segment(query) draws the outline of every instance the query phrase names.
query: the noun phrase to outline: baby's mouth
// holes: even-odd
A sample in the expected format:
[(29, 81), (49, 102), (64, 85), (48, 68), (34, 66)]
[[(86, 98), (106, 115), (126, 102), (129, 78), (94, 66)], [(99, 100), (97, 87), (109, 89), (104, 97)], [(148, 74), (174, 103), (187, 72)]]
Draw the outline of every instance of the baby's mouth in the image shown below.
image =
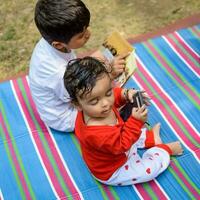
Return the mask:
[(101, 112), (104, 114), (106, 114), (110, 112), (110, 109), (108, 109)]

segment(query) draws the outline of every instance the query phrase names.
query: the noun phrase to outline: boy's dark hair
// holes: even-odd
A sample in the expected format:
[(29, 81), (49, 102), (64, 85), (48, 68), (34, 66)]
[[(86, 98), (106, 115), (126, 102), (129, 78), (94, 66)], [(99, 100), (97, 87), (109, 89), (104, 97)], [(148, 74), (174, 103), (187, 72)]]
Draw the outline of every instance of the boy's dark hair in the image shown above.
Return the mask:
[(83, 95), (90, 93), (92, 89), (93, 89), (95, 85), (97, 80), (104, 74), (110, 75), (109, 74), (109, 72), (105, 64), (99, 60), (95, 58), (91, 57), (83, 57), (85, 58), (80, 58), (71, 60), (68, 64), (67, 68), (64, 75), (64, 83), (65, 87), (69, 94), (72, 102), (78, 102), (77, 97), (77, 93), (82, 99)]
[(86, 6), (85, 5), (81, 0), (39, 0), (36, 5), (35, 10), (35, 23), (43, 38), (49, 42), (50, 44), (54, 41), (62, 42), (64, 43), (68, 43), (73, 36), (77, 34), (82, 32), (83, 30), (89, 26), (90, 18), (90, 13)]

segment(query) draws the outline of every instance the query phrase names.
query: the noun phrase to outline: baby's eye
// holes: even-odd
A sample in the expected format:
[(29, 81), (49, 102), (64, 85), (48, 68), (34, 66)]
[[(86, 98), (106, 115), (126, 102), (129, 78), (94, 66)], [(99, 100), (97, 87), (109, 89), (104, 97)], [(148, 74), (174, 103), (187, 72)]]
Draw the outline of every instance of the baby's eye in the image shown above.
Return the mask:
[(111, 96), (112, 94), (112, 89), (110, 89), (110, 90), (106, 92), (106, 96)]
[(94, 99), (89, 102), (91, 105), (96, 105), (98, 103), (98, 99)]

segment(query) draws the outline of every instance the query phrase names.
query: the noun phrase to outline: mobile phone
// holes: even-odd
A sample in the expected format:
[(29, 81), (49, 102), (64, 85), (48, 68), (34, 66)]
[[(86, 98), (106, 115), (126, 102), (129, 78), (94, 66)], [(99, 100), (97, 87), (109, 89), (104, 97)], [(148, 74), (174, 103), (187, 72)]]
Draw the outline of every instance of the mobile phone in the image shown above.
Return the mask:
[(129, 117), (131, 114), (133, 106), (134, 107), (141, 107), (144, 103), (144, 102), (143, 98), (142, 93), (141, 91), (136, 91), (138, 92), (134, 95), (133, 99), (134, 99), (133, 103), (129, 102), (120, 110), (120, 115), (125, 122)]
[(144, 105), (143, 95), (142, 97), (142, 92), (138, 91), (137, 91), (136, 95), (134, 97), (134, 102), (135, 100), (137, 104), (137, 108), (138, 106), (139, 108), (142, 107), (143, 103)]

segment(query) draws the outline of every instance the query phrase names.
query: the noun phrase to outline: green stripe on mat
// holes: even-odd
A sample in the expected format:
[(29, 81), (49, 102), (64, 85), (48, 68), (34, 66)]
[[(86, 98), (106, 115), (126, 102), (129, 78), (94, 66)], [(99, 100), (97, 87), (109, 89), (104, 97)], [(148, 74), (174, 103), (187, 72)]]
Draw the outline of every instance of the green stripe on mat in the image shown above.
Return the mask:
[(70, 136), (72, 139), (72, 140), (80, 154), (81, 154), (81, 149), (79, 144), (77, 140), (75, 135), (74, 134), (70, 134)]
[[(18, 149), (16, 144), (15, 139), (12, 134), (12, 132), (8, 121), (6, 117), (6, 114), (2, 103), (0, 100), (0, 106), (3, 118), (9, 135), (11, 139), (11, 141), (10, 141), (13, 146), (17, 159), (26, 183), (29, 191), (32, 198), (32, 199), (36, 199), (35, 195), (32, 188), (31, 184), (26, 171), (24, 166)], [(21, 183), (20, 185), (20, 180), (17, 174), (16, 168), (14, 167), (14, 163), (13, 163), (11, 154), (9, 153), (9, 149), (8, 145), (5, 144), (5, 141), (4, 144), (5, 145), (7, 146), (6, 149), (7, 154), (12, 165), (11, 164), (13, 172), (15, 175), (16, 180), (21, 194), (23, 198), (25, 198), (24, 189), (22, 193)], [(2, 137), (3, 135), (3, 131), (1, 126)]]
[(107, 186), (110, 190), (110, 191), (114, 197), (115, 199), (116, 200), (120, 200), (120, 199), (114, 189), (113, 186)]
[(57, 177), (60, 184), (67, 197), (71, 198), (72, 200), (72, 196), (70, 192), (66, 186), (66, 185), (62, 176), (61, 175), (57, 165), (55, 161), (54, 157), (53, 157), (47, 142), (45, 138), (41, 128), (38, 122), (35, 117), (29, 101), (26, 95), (25, 89), (24, 87), (21, 79), (17, 79), (18, 83), (21, 90), (21, 92), (27, 107), (33, 121), (36, 127), (42, 142), (43, 146), (48, 158), (49, 158), (51, 164)]
[(95, 181), (99, 189), (100, 190), (104, 200), (109, 200), (109, 199), (101, 184), (102, 183), (99, 183), (96, 179)]
[(144, 183), (142, 184), (145, 189), (148, 193), (150, 195), (151, 199), (156, 200), (160, 199), (155, 195), (154, 191), (151, 189), (151, 188), (148, 183)]
[(189, 54), (187, 50), (185, 50), (181, 44), (173, 35), (174, 34), (170, 34), (168, 35), (175, 43), (183, 52), (183, 53), (187, 55), (187, 59), (188, 57), (194, 64), (195, 65), (198, 67), (200, 66), (200, 64)]
[(184, 125), (183, 125), (172, 111), (161, 97), (158, 95), (157, 94), (152, 86), (148, 83), (146, 79), (140, 71), (138, 69), (138, 73), (139, 75), (145, 83), (146, 85), (151, 91), (159, 100), (162, 104), (172, 117), (177, 124), (183, 131), (184, 133), (187, 137), (193, 144), (199, 148), (200, 146), (200, 144), (195, 140), (194, 139), (188, 132), (185, 128)]
[(193, 27), (198, 31), (200, 31), (200, 26), (199, 28), (197, 25)]
[(179, 178), (173, 170), (171, 166), (169, 166), (168, 169), (170, 172), (174, 177), (179, 184), (188, 195), (191, 199), (195, 199), (195, 198), (192, 194), (183, 183), (181, 180), (180, 178), (179, 180)]
[[(17, 183), (18, 189), (19, 187), (20, 194), (22, 198), (23, 199), (25, 200), (26, 198), (25, 193), (21, 184), (20, 181), (19, 177), (16, 170), (15, 166), (13, 162), (12, 157), (10, 154), (9, 148), (7, 144), (6, 146), (6, 142), (4, 142), (4, 146), (9, 160), (14, 176)], [(3, 139), (3, 134), (4, 136), (3, 131), (1, 125), (0, 126), (0, 133), (2, 136)]]
[[(108, 199), (109, 200), (106, 193), (103, 188), (101, 184), (102, 183), (100, 183), (96, 180), (94, 179), (102, 195), (104, 199)], [(72, 140), (81, 156), (82, 158), (81, 150), (80, 146), (77, 140), (75, 135), (71, 134), (70, 135), (72, 139)], [(110, 190), (110, 191), (116, 200), (120, 199), (116, 192), (115, 193), (114, 189)], [(111, 188), (113, 187), (109, 187), (109, 189)]]
[[(184, 87), (179, 84), (175, 79), (162, 64), (155, 56), (150, 50), (143, 42), (142, 44), (143, 46), (152, 57), (159, 65), (165, 72), (174, 82), (177, 86), (190, 100), (195, 106), (198, 110), (200, 110), (200, 106), (198, 104), (184, 88)], [(179, 73), (178, 72), (173, 66), (173, 65), (170, 60), (166, 58), (160, 50), (159, 48), (154, 45), (152, 40), (147, 41), (156, 49), (159, 54), (167, 63), (170, 67), (170, 68), (174, 68), (173, 69), (176, 74), (184, 83), (185, 84), (200, 98), (200, 94), (186, 81), (185, 80), (183, 76)]]
[(196, 39), (200, 40), (198, 35), (190, 28), (188, 28), (188, 29), (194, 37), (194, 38), (198, 38)]
[(184, 170), (179, 163), (176, 158), (172, 158), (173, 161), (177, 168), (178, 168), (185, 178), (190, 184), (197, 192), (199, 195), (200, 193), (200, 189), (198, 189), (191, 179), (189, 177), (185, 171)]

